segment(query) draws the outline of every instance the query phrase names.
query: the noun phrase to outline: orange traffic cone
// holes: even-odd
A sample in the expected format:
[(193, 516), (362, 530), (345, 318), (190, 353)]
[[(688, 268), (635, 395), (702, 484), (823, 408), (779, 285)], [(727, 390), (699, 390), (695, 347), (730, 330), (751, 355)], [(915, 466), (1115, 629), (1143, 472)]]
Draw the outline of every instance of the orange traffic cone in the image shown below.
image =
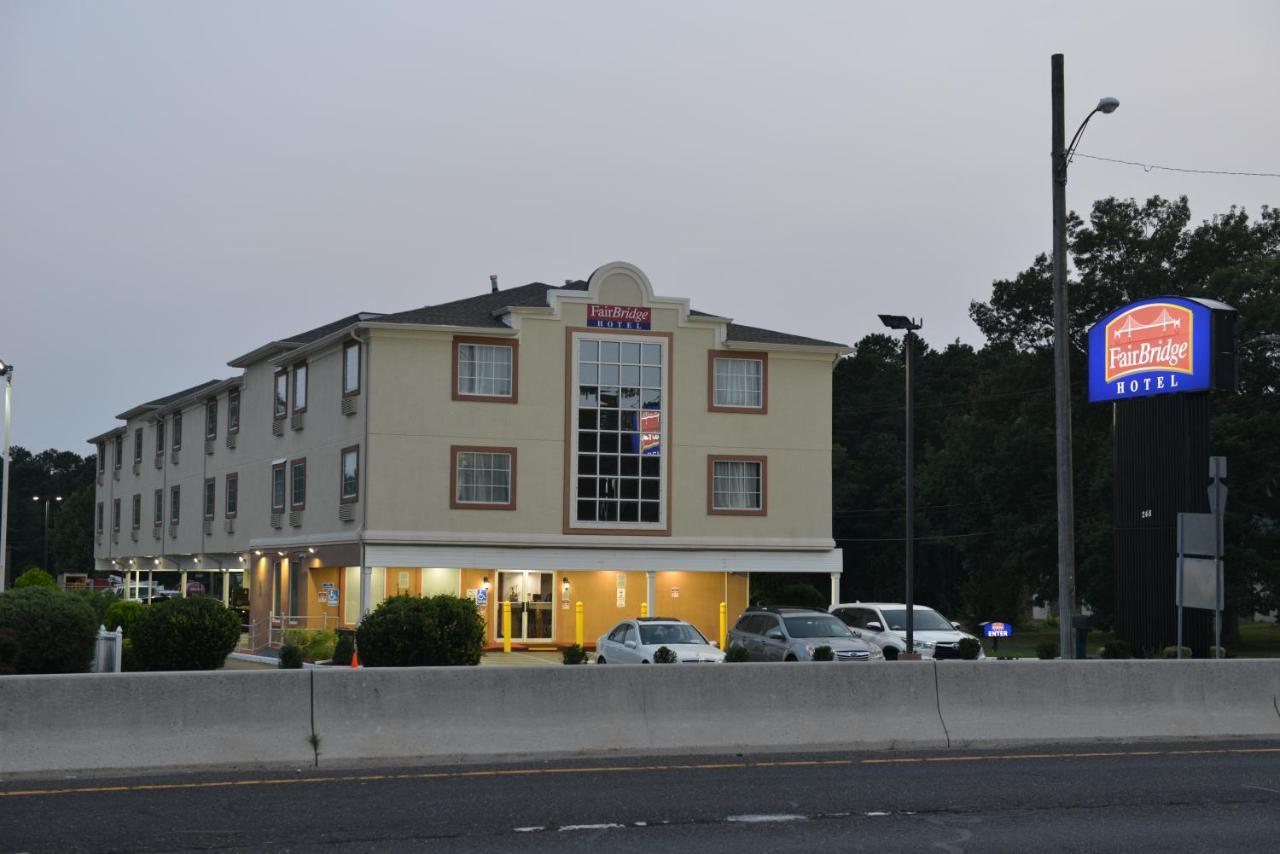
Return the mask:
[(353, 650), (351, 662), (351, 668), (358, 668), (360, 667), (357, 650)]

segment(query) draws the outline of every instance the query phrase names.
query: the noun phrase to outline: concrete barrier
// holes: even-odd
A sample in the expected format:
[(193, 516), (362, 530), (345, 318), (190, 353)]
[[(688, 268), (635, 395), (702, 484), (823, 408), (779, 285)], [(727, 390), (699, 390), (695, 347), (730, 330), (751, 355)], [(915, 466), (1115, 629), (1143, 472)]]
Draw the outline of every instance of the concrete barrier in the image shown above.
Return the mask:
[(1280, 693), (1280, 661), (1252, 660), (1208, 661), (1120, 660), (1113, 661), (975, 662), (950, 661), (937, 664), (939, 707), (953, 747), (1027, 743), (1124, 741), (1150, 739), (1268, 737), (1280, 735), (1280, 714), (1277, 710), (1277, 697)]
[(841, 664), (763, 664), (530, 668), (319, 669), (315, 670), (0, 677), (0, 777), (119, 770), (334, 765), (369, 760), (389, 762), (487, 760), (583, 755), (849, 750), (1156, 739), (1271, 737), (1280, 735), (1280, 661), (977, 662)]
[(312, 745), (310, 675), (300, 671), (216, 671), (192, 673), (153, 673), (0, 676), (0, 776), (11, 777), (56, 772), (222, 766), (315, 765)]
[(315, 671), (315, 703), (320, 762), (364, 759), (481, 758), (491, 759), (559, 755), (842, 749), (945, 746), (946, 739), (938, 717), (933, 670), (929, 666), (792, 664), (739, 664), (625, 667), (377, 669)]

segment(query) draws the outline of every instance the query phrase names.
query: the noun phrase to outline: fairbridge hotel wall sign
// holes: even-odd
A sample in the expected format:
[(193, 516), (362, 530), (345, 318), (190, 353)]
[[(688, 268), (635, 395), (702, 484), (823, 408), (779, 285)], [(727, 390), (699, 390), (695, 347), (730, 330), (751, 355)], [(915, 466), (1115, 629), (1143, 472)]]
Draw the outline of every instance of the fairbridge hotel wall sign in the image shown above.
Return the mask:
[(1216, 303), (1174, 297), (1159, 297), (1136, 302), (1114, 311), (1091, 328), (1088, 337), (1089, 361), (1089, 400), (1095, 402), (1113, 401), (1146, 396), (1207, 390), (1213, 387), (1213, 313)]

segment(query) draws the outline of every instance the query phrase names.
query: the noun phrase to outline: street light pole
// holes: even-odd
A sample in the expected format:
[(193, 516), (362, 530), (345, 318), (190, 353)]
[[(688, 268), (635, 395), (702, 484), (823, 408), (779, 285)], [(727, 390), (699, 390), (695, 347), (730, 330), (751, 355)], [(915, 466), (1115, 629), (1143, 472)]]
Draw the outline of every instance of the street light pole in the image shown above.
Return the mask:
[(43, 500), (44, 506), (43, 548), (44, 557), (43, 558), (43, 567), (47, 573), (49, 570), (48, 555), (48, 533), (50, 509), (51, 502), (60, 502), (63, 500), (62, 496), (43, 496), (33, 496), (33, 501), (39, 501)]
[(13, 365), (0, 360), (0, 375), (5, 379), (4, 394), (4, 415), (2, 445), (3, 449), (3, 472), (0, 478), (0, 488), (3, 492), (0, 502), (0, 592), (5, 591), (7, 576), (7, 539), (9, 492), (11, 407)]
[(1059, 651), (1063, 659), (1073, 658), (1072, 629), (1071, 623), (1075, 599), (1075, 560), (1073, 478), (1071, 426), (1069, 310), (1066, 283), (1066, 206), (1065, 193), (1068, 165), (1086, 125), (1095, 113), (1109, 114), (1119, 107), (1119, 100), (1104, 97), (1080, 124), (1069, 145), (1065, 145), (1063, 54), (1053, 54), (1051, 58), (1053, 234), (1052, 261), (1054, 316), (1054, 353), (1058, 560)]
[(915, 331), (922, 327), (922, 322), (903, 316), (879, 315), (881, 321), (886, 327), (897, 330), (904, 330), (904, 357), (906, 381), (905, 400), (905, 527), (904, 535), (905, 549), (906, 649), (908, 654), (914, 654), (914, 490), (913, 483), (914, 461), (914, 408), (913, 375)]

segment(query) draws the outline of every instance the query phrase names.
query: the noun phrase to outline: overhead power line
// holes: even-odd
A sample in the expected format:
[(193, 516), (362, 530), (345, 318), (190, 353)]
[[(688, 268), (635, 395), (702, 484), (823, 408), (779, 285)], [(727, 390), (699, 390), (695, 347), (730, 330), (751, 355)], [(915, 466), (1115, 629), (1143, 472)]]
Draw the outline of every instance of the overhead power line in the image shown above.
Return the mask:
[(1105, 162), (1142, 167), (1147, 173), (1156, 170), (1184, 173), (1234, 176), (1253, 177), (1280, 178), (1280, 173), (1220, 170), (1208, 169), (1184, 168), (1167, 166), (1085, 154), (1077, 151), (1072, 156)]

